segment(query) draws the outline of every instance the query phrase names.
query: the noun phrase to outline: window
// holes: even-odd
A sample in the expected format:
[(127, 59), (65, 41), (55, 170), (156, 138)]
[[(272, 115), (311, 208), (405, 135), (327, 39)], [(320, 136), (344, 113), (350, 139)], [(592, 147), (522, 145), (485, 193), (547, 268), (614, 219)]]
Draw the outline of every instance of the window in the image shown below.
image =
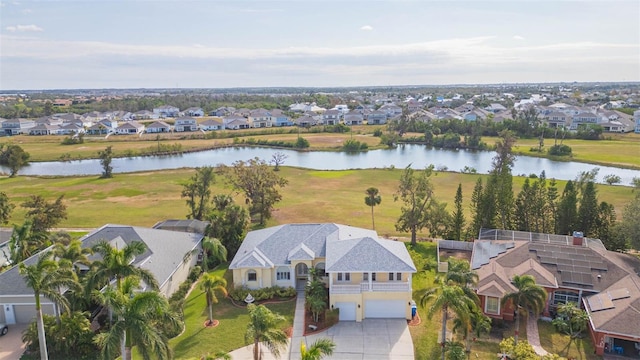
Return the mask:
[(247, 281), (257, 281), (257, 274), (255, 270), (248, 270), (247, 275)]
[(572, 302), (576, 304), (578, 304), (578, 300), (579, 300), (578, 294), (572, 292), (566, 291), (555, 291), (554, 294), (553, 304), (556, 305), (564, 304), (568, 302)]
[(401, 281), (402, 279), (402, 273), (398, 272), (397, 274), (396, 272), (396, 279), (397, 281)]
[(328, 275), (325, 270), (325, 263), (323, 262), (319, 263), (317, 263), (315, 267), (319, 276), (324, 277), (328, 276)]
[(343, 281), (347, 282), (350, 281), (350, 273), (346, 272), (348, 273), (337, 273), (337, 281)]
[(495, 297), (491, 297), (487, 296), (486, 298), (485, 307), (485, 312), (488, 313), (494, 314), (498, 314), (500, 313), (500, 309), (499, 298)]
[(395, 273), (392, 272), (388, 273), (388, 279), (389, 281), (393, 281), (394, 279), (394, 274)]
[(368, 281), (368, 273), (363, 273), (363, 281)]
[(376, 281), (376, 273), (372, 273), (372, 281)]
[(291, 278), (291, 274), (289, 268), (285, 267), (280, 267), (277, 269), (276, 276), (276, 280), (290, 280)]

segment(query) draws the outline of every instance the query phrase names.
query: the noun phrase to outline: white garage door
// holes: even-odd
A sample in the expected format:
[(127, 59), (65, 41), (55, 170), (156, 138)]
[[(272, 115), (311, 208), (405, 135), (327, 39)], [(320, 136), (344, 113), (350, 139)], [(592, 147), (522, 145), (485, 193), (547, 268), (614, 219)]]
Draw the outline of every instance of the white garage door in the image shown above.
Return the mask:
[(335, 306), (339, 309), (339, 320), (342, 321), (355, 321), (356, 319), (356, 303), (354, 302), (336, 302)]
[(406, 310), (408, 305), (406, 301), (400, 300), (366, 300), (365, 303), (365, 318), (406, 318)]

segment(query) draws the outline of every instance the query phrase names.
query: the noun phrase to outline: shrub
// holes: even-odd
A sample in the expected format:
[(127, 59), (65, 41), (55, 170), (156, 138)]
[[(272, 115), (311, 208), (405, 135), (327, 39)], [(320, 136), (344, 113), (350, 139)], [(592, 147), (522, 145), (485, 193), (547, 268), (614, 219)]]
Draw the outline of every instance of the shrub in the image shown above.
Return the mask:
[(373, 136), (377, 137), (381, 137), (383, 133), (382, 129), (380, 128), (378, 128), (374, 130), (373, 135)]
[(258, 289), (250, 289), (246, 286), (242, 286), (230, 290), (229, 295), (233, 300), (240, 303), (243, 303), (249, 292), (256, 301), (263, 301), (272, 299), (277, 297), (280, 298), (287, 298), (295, 296), (297, 292), (293, 287), (284, 287), (276, 286)]
[[(94, 341), (95, 334), (91, 329), (91, 325), (87, 317), (88, 313), (75, 312), (71, 314), (62, 314), (60, 318), (60, 324), (58, 325), (54, 316), (43, 314), (43, 320), (45, 329), (47, 344), (47, 349), (50, 358), (54, 359), (58, 358), (67, 359), (93, 359), (98, 350)], [(23, 333), (22, 339), (29, 351), (39, 355), (39, 341), (36, 323), (34, 320)]]
[(548, 152), (550, 155), (557, 156), (569, 156), (572, 154), (572, 150), (570, 146), (562, 144), (563, 145), (554, 145), (549, 148)]
[(362, 143), (359, 141), (351, 139), (347, 139), (349, 140), (346, 140), (342, 147), (343, 150), (351, 152), (367, 150), (368, 149), (368, 145), (366, 143)]
[(325, 319), (327, 326), (328, 327), (332, 326), (337, 323), (338, 323), (339, 319), (339, 309), (337, 308), (335, 309), (326, 309), (325, 312)]
[(302, 137), (298, 137), (294, 147), (299, 149), (308, 148), (310, 145), (309, 141)]

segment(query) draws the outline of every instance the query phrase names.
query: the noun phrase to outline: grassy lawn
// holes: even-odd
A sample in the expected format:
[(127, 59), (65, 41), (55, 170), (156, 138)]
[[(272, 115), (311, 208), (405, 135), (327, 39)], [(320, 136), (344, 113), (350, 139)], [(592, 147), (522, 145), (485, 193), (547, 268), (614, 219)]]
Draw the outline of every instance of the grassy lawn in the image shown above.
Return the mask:
[(570, 341), (569, 336), (558, 333), (550, 322), (538, 321), (539, 333), (542, 347), (549, 352), (559, 355), (566, 358), (572, 358), (578, 360), (592, 360), (601, 359), (601, 357), (594, 354), (594, 348), (590, 338), (587, 334), (583, 338)]
[[(187, 298), (184, 311), (186, 329), (184, 333), (170, 341), (170, 345), (174, 352), (174, 359), (183, 359), (193, 357), (199, 357), (208, 353), (212, 354), (218, 351), (229, 352), (249, 344), (243, 340), (249, 318), (246, 308), (239, 308), (233, 305), (228, 298), (220, 299), (220, 303), (213, 305), (214, 319), (220, 321), (219, 325), (213, 328), (207, 328), (203, 326), (208, 317), (205, 296), (197, 285)], [(295, 301), (281, 303), (265, 305), (271, 310), (284, 316), (286, 320), (282, 325), (283, 330), (292, 326), (295, 309)], [(211, 272), (219, 276), (225, 275), (226, 267)]]
[[(89, 228), (102, 226), (106, 223), (142, 226), (152, 226), (157, 222), (165, 219), (184, 218), (188, 212), (185, 202), (180, 196), (183, 186), (194, 173), (194, 169), (179, 169), (166, 171), (117, 174), (111, 179), (100, 179), (96, 176), (74, 177), (0, 177), (0, 189), (8, 194), (10, 201), (16, 205), (10, 223), (21, 224), (26, 210), (19, 205), (31, 195), (41, 195), (50, 201), (63, 194), (69, 217), (58, 226), (69, 228)], [(374, 209), (376, 229), (382, 236), (408, 236), (396, 231), (394, 225), (400, 213), (400, 202), (393, 202), (393, 195), (397, 188), (402, 169), (377, 169), (332, 171), (319, 171), (285, 167), (279, 173), (290, 182), (282, 191), (282, 201), (277, 204), (268, 225), (308, 222), (336, 222), (367, 228), (371, 226), (371, 209), (364, 204), (364, 192), (369, 186), (378, 187), (383, 202)], [(470, 219), (469, 202), (476, 179), (481, 175), (475, 175), (445, 172), (439, 172), (432, 177), (437, 200), (447, 202), (451, 211), (458, 183), (462, 183), (466, 216)], [(630, 187), (597, 185), (599, 200), (614, 204), (619, 216), (623, 206), (632, 194)], [(236, 194), (232, 190), (224, 186), (223, 179), (219, 178), (212, 193)], [(520, 177), (514, 177), (514, 192), (518, 192), (524, 180)], [(560, 194), (566, 182), (558, 181), (557, 186)], [(244, 199), (236, 195), (238, 203), (244, 203)], [(418, 234), (425, 237), (426, 233)]]

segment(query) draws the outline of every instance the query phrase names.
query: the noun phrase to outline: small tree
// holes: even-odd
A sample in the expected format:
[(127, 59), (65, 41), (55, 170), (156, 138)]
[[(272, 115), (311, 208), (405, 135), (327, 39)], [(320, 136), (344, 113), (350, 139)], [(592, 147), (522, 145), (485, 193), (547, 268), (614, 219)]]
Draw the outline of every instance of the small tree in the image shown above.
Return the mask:
[(336, 344), (332, 340), (324, 338), (316, 340), (311, 346), (307, 347), (303, 341), (301, 341), (300, 350), (301, 356), (300, 360), (319, 360), (326, 356), (331, 356), (335, 350)]
[(268, 308), (263, 305), (248, 304), (247, 309), (249, 312), (249, 323), (245, 335), (245, 339), (253, 343), (253, 360), (262, 360), (261, 344), (267, 347), (276, 358), (279, 357), (281, 350), (286, 347), (288, 340), (286, 333), (279, 328), (279, 324), (284, 321), (284, 317), (276, 313), (271, 312)]
[(30, 155), (26, 152), (18, 145), (8, 145), (0, 144), (0, 164), (9, 167), (10, 171), (10, 177), (15, 177), (20, 169), (28, 165), (29, 161)]
[(0, 192), (0, 225), (7, 225), (11, 216), (11, 213), (15, 207), (15, 205), (11, 203), (8, 197), (5, 192)]
[(417, 240), (417, 232), (423, 228), (428, 224), (430, 212), (435, 203), (433, 196), (433, 186), (430, 180), (433, 170), (433, 165), (429, 166), (423, 171), (416, 174), (409, 164), (405, 169), (400, 179), (400, 183), (397, 191), (394, 195), (394, 201), (402, 200), (403, 204), (401, 208), (401, 214), (396, 223), (396, 230), (401, 231), (409, 231), (411, 234), (411, 244), (416, 246)]
[(100, 158), (100, 163), (103, 169), (101, 178), (112, 178), (112, 172), (113, 168), (111, 165), (112, 159), (113, 157), (112, 146), (108, 146), (103, 150), (98, 152), (99, 160)]
[(451, 224), (448, 237), (451, 239), (460, 241), (462, 239), (465, 226), (465, 220), (463, 207), (462, 203), (463, 199), (462, 188), (461, 184), (459, 184), (456, 194), (454, 204), (454, 209), (451, 215)]
[(281, 152), (276, 152), (276, 153), (272, 155), (271, 163), (274, 164), (274, 171), (279, 171), (280, 169), (280, 165), (284, 164), (284, 162), (288, 157), (289, 156)]
[(66, 206), (63, 202), (64, 195), (60, 195), (54, 202), (48, 202), (40, 195), (32, 195), (20, 205), (27, 210), (26, 217), (32, 221), (33, 231), (36, 233), (46, 233), (49, 229), (54, 227), (67, 217), (67, 210)]
[(518, 342), (515, 341), (513, 337), (511, 337), (502, 340), (499, 345), (500, 350), (503, 354), (507, 354), (509, 359), (516, 360), (526, 360), (539, 359), (539, 356), (535, 352), (532, 346), (526, 340)]
[(380, 204), (381, 202), (381, 196), (379, 195), (379, 191), (376, 187), (371, 187), (366, 190), (366, 196), (364, 199), (366, 205), (371, 207), (372, 227), (373, 230), (375, 230), (374, 211), (374, 207)]
[(201, 290), (203, 291), (206, 297), (208, 310), (209, 314), (208, 325), (213, 325), (213, 304), (218, 303), (218, 299), (216, 295), (217, 291), (221, 294), (226, 297), (228, 293), (227, 294), (226, 286), (227, 284), (225, 279), (214, 275), (210, 273), (205, 273), (202, 278), (200, 285)]
[(205, 167), (197, 168), (195, 173), (183, 187), (181, 197), (187, 199), (186, 202), (190, 212), (187, 216), (189, 218), (203, 221), (209, 210), (209, 203), (211, 196), (211, 186), (215, 181), (214, 168), (206, 166)]
[(621, 183), (621, 177), (617, 175), (613, 174), (609, 174), (609, 175), (604, 176), (604, 180), (608, 185), (612, 185)]
[(573, 302), (568, 302), (558, 307), (558, 316), (551, 322), (557, 330), (568, 335), (573, 339), (578, 338), (586, 328), (588, 319), (588, 314), (583, 310), (575, 306)]

